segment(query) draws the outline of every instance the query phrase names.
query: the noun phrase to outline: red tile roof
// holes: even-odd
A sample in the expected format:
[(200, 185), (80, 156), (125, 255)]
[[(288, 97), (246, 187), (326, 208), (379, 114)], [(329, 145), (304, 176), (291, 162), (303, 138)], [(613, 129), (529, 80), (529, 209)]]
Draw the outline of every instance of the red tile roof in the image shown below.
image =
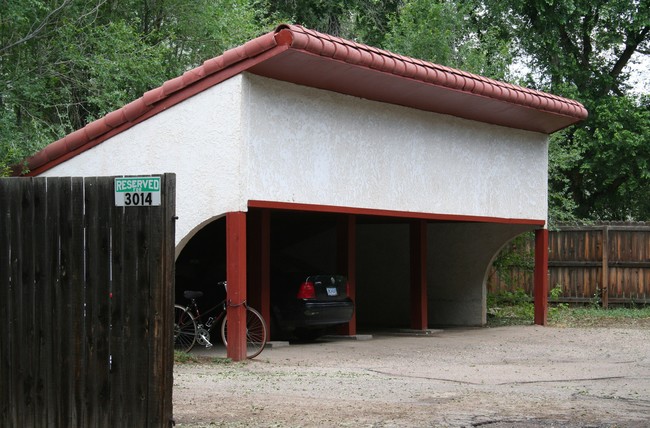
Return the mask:
[(29, 175), (37, 175), (174, 105), (202, 91), (244, 71), (271, 78), (383, 102), (505, 126), (549, 134), (586, 118), (588, 113), (581, 104), (575, 101), (497, 81), (458, 70), (407, 57), (293, 25), (281, 25), (275, 30), (228, 51), (146, 93), (140, 98), (49, 145), (28, 160)]

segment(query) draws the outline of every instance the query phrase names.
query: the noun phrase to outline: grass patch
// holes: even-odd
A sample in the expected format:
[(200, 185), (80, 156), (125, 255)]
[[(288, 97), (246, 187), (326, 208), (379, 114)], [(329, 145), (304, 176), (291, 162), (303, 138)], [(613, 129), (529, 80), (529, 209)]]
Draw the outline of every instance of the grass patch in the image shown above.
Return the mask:
[(488, 326), (528, 325), (533, 323), (534, 311), (534, 305), (530, 297), (522, 290), (520, 289), (513, 292), (508, 291), (496, 294), (489, 294), (487, 298), (487, 314)]
[(218, 365), (224, 365), (229, 364), (233, 362), (231, 358), (223, 357), (197, 356), (186, 352), (175, 350), (174, 353), (174, 363), (181, 364), (187, 364), (206, 363), (210, 363)]
[(578, 307), (568, 308), (555, 314), (552, 318), (549, 310), (549, 325), (554, 326), (579, 327), (619, 327), (650, 328), (650, 306), (643, 307), (617, 307), (605, 309), (594, 307)]
[(174, 351), (174, 362), (182, 364), (187, 363), (197, 363), (199, 360), (194, 356), (186, 352), (175, 350)]
[[(650, 328), (650, 306), (616, 307), (605, 309), (593, 304), (582, 306), (570, 306), (564, 302), (557, 304), (549, 304), (548, 311), (548, 325), (559, 327), (603, 327), (622, 328), (626, 327), (637, 328)], [(534, 321), (534, 305), (532, 299), (522, 289), (517, 291), (488, 295), (487, 304), (487, 325), (491, 327), (513, 325), (532, 325)], [(557, 291), (554, 288), (551, 292), (551, 299)]]
[(231, 358), (223, 357), (212, 357), (210, 361), (214, 364), (220, 364), (224, 365), (229, 364), (233, 362)]

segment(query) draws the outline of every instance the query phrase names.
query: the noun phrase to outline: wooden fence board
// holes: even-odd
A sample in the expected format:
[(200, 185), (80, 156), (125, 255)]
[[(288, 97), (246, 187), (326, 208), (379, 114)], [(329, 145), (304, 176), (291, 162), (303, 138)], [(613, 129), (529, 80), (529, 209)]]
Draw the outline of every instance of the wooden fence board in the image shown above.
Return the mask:
[(56, 380), (60, 362), (58, 351), (58, 341), (46, 339), (56, 337), (57, 331), (56, 290), (59, 286), (61, 269), (60, 254), (59, 226), (61, 222), (61, 188), (64, 183), (62, 179), (47, 182), (46, 211), (43, 216), (45, 231), (43, 235), (44, 239), (43, 252), (44, 272), (43, 277), (42, 310), (43, 334), (44, 340), (41, 356), (44, 385), (43, 389), (46, 426), (60, 426), (58, 419), (60, 405), (58, 400), (51, 397), (60, 397), (60, 387)]
[(161, 180), (164, 190), (161, 207), (114, 207), (113, 178), (26, 178), (0, 179), (0, 346), (0, 426), (61, 427), (114, 426), (169, 427), (172, 416), (171, 398), (173, 358), (173, 291), (175, 178), (166, 174)]
[[(0, 389), (0, 415), (2, 415), (2, 420), (10, 421), (11, 397), (10, 391), (12, 383), (9, 378), (10, 372), (10, 359), (11, 353), (10, 328), (11, 312), (8, 306), (5, 311), (0, 311), (0, 385), (4, 385)], [(8, 184), (0, 189), (0, 242), (5, 243), (10, 243), (11, 226), (10, 195), (13, 191)], [(0, 246), (0, 272), (7, 272), (8, 274), (0, 275), (0, 301), (9, 302), (11, 297), (10, 285), (11, 263), (11, 249), (10, 245), (4, 244)]]
[[(20, 314), (23, 304), (23, 266), (24, 258), (22, 237), (24, 227), (24, 200), (28, 187), (26, 182), (19, 186), (19, 197), (9, 202), (13, 220), (10, 240), (12, 241), (11, 250), (11, 276), (13, 284), (11, 288), (12, 293), (9, 300), (12, 311), (10, 322), (12, 328), (9, 334), (13, 340), (21, 336), (24, 329), (24, 320)], [(26, 409), (24, 400), (17, 398), (25, 395), (24, 370), (12, 370), (11, 377), (11, 391), (17, 393), (11, 398), (14, 426), (25, 426)], [(14, 342), (11, 346), (12, 352), (11, 361), (23, 361), (25, 354), (25, 349)]]
[[(559, 300), (573, 302), (588, 302), (600, 299), (604, 307), (611, 303), (650, 303), (650, 224), (608, 224), (562, 227), (549, 233), (549, 284), (551, 289), (556, 286), (562, 287), (562, 294)], [(529, 276), (521, 275), (522, 270), (532, 272), (532, 267), (513, 266), (501, 272), (490, 271), (487, 284), (489, 292), (512, 291), (520, 288), (533, 296), (533, 282)], [(519, 249), (524, 254), (532, 249), (533, 242), (531, 238), (523, 250)]]

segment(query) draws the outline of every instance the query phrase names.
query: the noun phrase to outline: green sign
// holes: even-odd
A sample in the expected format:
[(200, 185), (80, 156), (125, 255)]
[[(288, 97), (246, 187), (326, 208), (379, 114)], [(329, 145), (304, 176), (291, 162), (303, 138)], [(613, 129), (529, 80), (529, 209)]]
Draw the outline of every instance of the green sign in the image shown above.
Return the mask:
[(148, 177), (125, 177), (115, 178), (115, 206), (157, 206), (161, 205), (161, 177)]

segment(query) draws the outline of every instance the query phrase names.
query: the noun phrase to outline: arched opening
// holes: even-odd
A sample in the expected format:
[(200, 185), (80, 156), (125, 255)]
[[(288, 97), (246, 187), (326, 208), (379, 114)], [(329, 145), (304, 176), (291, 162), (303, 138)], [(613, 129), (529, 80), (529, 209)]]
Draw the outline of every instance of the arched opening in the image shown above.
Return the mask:
[(205, 295), (200, 299), (207, 304), (220, 302), (224, 297), (226, 292), (216, 283), (226, 280), (226, 224), (225, 217), (221, 217), (203, 226), (187, 243), (181, 251), (176, 260), (175, 271), (175, 302), (184, 304), (183, 292), (187, 290), (201, 291)]

